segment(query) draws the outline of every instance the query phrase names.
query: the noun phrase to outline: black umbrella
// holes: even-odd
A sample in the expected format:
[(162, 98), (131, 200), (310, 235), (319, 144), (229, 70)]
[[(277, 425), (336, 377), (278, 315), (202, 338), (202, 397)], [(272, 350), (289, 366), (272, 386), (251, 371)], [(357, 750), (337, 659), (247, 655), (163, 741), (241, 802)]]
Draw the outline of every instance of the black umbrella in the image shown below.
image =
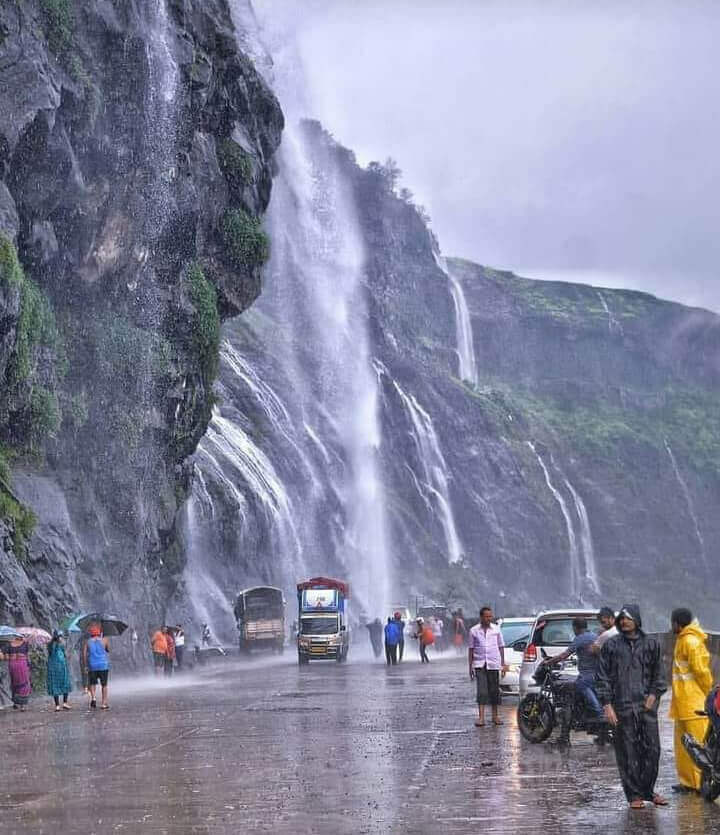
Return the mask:
[(86, 615), (77, 621), (77, 625), (85, 632), (91, 624), (96, 623), (100, 625), (105, 636), (120, 636), (128, 627), (127, 623), (114, 614), (104, 614), (95, 612)]

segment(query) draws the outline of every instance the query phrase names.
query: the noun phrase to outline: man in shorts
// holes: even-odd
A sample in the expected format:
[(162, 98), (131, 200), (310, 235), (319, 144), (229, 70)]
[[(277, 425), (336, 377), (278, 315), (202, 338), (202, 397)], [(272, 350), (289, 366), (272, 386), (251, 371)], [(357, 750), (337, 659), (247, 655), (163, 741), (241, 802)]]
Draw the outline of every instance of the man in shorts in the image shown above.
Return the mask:
[(485, 705), (491, 704), (493, 724), (502, 726), (503, 722), (499, 717), (498, 709), (501, 701), (500, 690), (500, 677), (505, 675), (508, 669), (504, 659), (504, 643), (500, 628), (493, 623), (493, 614), (490, 607), (484, 606), (480, 611), (480, 622), (470, 630), (468, 658), (470, 679), (476, 682), (478, 710), (478, 718), (475, 722), (476, 727), (483, 727), (485, 723)]

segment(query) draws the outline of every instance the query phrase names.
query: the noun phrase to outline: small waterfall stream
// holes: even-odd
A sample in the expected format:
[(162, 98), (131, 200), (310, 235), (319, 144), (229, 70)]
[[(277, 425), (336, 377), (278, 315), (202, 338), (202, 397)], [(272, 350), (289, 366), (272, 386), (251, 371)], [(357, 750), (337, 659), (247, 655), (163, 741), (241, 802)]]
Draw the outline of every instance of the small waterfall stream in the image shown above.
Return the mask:
[(459, 362), (459, 378), (475, 386), (478, 382), (478, 377), (473, 338), (472, 323), (464, 293), (461, 283), (451, 272), (444, 257), (436, 255), (435, 259), (438, 266), (448, 278), (454, 305), (456, 321), (457, 345), (457, 350)]
[(584, 567), (584, 582), (594, 593), (599, 594), (599, 590), (593, 542), (588, 513), (584, 501), (567, 477), (563, 476), (565, 485), (573, 500), (580, 526), (580, 538)]
[(665, 439), (664, 444), (673, 468), (674, 474), (682, 493), (687, 507), (688, 513), (694, 526), (694, 530), (698, 543), (700, 556), (704, 564), (707, 565), (706, 548), (704, 538), (701, 531), (699, 521), (691, 494), (686, 481), (683, 477), (672, 449), (668, 441)]
[(463, 547), (458, 534), (449, 494), (448, 480), (449, 474), (446, 462), (440, 447), (431, 417), (420, 405), (414, 396), (405, 392), (396, 381), (392, 379), (392, 384), (400, 399), (410, 420), (413, 437), (422, 471), (419, 477), (407, 463), (416, 488), (430, 511), (434, 511), (435, 507), (444, 532), (449, 563), (458, 563), (463, 557)]

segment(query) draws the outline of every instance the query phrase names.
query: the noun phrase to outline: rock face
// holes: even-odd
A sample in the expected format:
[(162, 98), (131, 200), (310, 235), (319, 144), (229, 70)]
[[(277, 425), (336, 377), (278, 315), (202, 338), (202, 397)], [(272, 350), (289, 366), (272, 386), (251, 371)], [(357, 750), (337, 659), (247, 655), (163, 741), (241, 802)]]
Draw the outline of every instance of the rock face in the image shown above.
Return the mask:
[(235, 30), (227, 0), (154, 0), (140, 4), (114, 0), (20, 0), (0, 5), (0, 377), (0, 439), (3, 463), (0, 511), (0, 620), (53, 622), (66, 611), (82, 607), (110, 607), (130, 614), (140, 627), (161, 617), (183, 569), (183, 555), (176, 538), (176, 516), (192, 481), (189, 459), (210, 417), (220, 319), (240, 312), (257, 297), (268, 243), (258, 221), (269, 201), (274, 153), (284, 124), (278, 103), (239, 44), (244, 34)]
[[(357, 167), (352, 155), (311, 122), (303, 130), (304, 168), (312, 173), (312, 199), (290, 201), (294, 227), (322, 228), (330, 207), (344, 222), (323, 236), (312, 265), (292, 235), (286, 262), (272, 261), (267, 290), (254, 308), (225, 328), (220, 377), (221, 403), (197, 460), (203, 479), (191, 501), (190, 547), (202, 556), (187, 578), (191, 596), (203, 598), (198, 615), (233, 633), (230, 606), (235, 590), (255, 582), (275, 582), (290, 591), (299, 574), (331, 572), (356, 579), (355, 610), (374, 617), (385, 603), (413, 601), (417, 594), (475, 607), (480, 601), (520, 614), (546, 606), (620, 604), (626, 598), (640, 601), (650, 624), (665, 628), (666, 608), (685, 599), (711, 626), (718, 599), (709, 582), (720, 538), (716, 507), (720, 497), (720, 394), (720, 318), (638, 293), (528, 280), (459, 260), (437, 258), (437, 244), (411, 199), (397, 197), (392, 166)], [(377, 478), (367, 483), (382, 496), (386, 529), (384, 558), (390, 589), (383, 599), (383, 573), (376, 567), (369, 592), (356, 562), (370, 530), (343, 537), (360, 496), (351, 489), (360, 468), (343, 428), (343, 419), (327, 380), (354, 374), (353, 355), (363, 350), (360, 332), (347, 325), (360, 310), (376, 381), (378, 443), (372, 454)], [(323, 260), (334, 264), (333, 283), (346, 281), (361, 260), (362, 302), (347, 310), (330, 294), (313, 303), (312, 287), (323, 280)], [(476, 381), (459, 379), (457, 300), (453, 296), (453, 281), (463, 295), (472, 332)], [(333, 361), (317, 357), (322, 340), (312, 315), (338, 336)], [(343, 249), (338, 240), (351, 241), (353, 257), (329, 257)], [(272, 202), (271, 221), (288, 210)], [(352, 202), (352, 213), (340, 208), (342, 193)], [(358, 397), (353, 408), (367, 410), (369, 404)], [(323, 178), (334, 185), (316, 192)]]

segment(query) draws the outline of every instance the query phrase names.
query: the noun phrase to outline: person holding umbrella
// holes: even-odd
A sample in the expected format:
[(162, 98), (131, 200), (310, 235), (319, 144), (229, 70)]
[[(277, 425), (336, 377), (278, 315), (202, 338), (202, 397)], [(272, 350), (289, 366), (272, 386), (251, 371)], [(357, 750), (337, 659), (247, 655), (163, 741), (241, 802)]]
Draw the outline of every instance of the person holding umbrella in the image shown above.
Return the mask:
[(108, 680), (110, 664), (109, 659), (109, 640), (103, 636), (101, 627), (99, 623), (93, 623), (88, 626), (89, 639), (84, 648), (85, 663), (88, 671), (88, 681), (91, 700), (90, 705), (91, 709), (96, 709), (95, 687), (99, 683), (101, 687), (101, 709), (106, 710), (110, 708), (107, 702), (108, 688)]
[(13, 709), (25, 710), (32, 692), (29, 658), (29, 644), (24, 636), (16, 632), (3, 628), (4, 645), (7, 642), (7, 647), (0, 655), (0, 659), (8, 661)]
[(63, 635), (56, 629), (48, 646), (47, 675), (47, 686), (48, 694), (53, 697), (56, 713), (61, 710), (59, 698), (63, 697), (62, 709), (70, 710), (68, 702), (68, 696), (72, 686)]

